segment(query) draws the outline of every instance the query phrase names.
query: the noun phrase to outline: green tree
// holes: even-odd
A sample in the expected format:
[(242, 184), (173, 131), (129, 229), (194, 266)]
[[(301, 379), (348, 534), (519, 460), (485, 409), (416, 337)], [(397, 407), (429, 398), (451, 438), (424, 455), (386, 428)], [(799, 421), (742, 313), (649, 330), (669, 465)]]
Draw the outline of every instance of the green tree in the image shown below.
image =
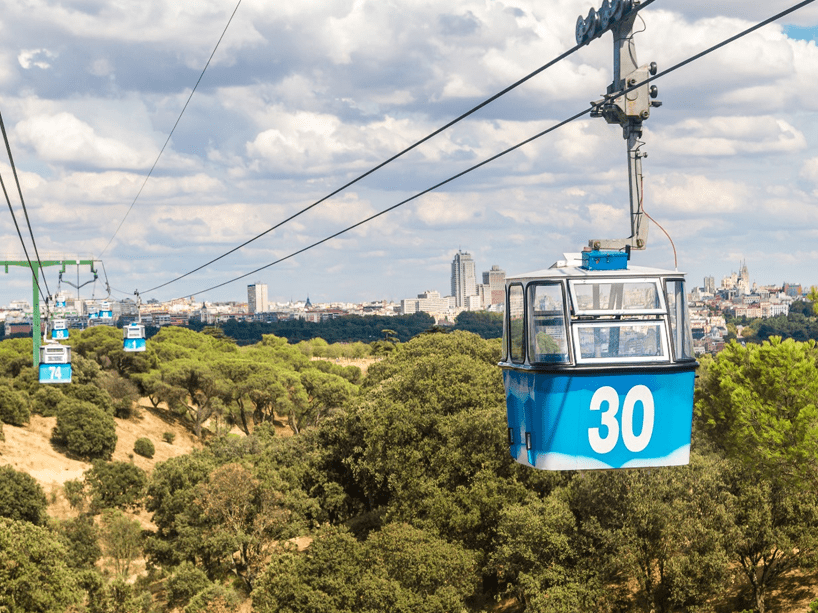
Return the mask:
[(217, 369), (201, 359), (182, 358), (168, 362), (162, 363), (158, 369), (150, 371), (140, 379), (149, 391), (166, 403), (170, 409), (187, 416), (192, 423), (194, 432), (197, 437), (201, 437), (203, 424), (209, 419), (222, 407), (225, 399), (229, 400), (231, 390), (228, 382)]
[(743, 469), (737, 469), (733, 476), (733, 493), (736, 499), (734, 518), (735, 526), (730, 551), (733, 560), (737, 563), (751, 590), (754, 610), (758, 613), (767, 612), (767, 596), (784, 574), (799, 568), (813, 568), (818, 558), (818, 495), (813, 489), (794, 486), (781, 479), (759, 479), (756, 474)]
[(191, 599), (199, 592), (211, 585), (211, 583), (203, 571), (189, 562), (185, 561), (175, 568), (172, 574), (165, 583), (165, 588), (168, 600), (168, 604), (177, 607), (185, 607)]
[(209, 475), (208, 480), (197, 485), (195, 502), (201, 509), (203, 538), (220, 550), (221, 556), (232, 560), (232, 569), (244, 582), (250, 591), (265, 561), (269, 544), (292, 534), (297, 522), (291, 522), (292, 514), (284, 502), (284, 497), (270, 487), (266, 487), (240, 464), (230, 463), (217, 468)]
[(114, 508), (135, 510), (141, 506), (145, 495), (148, 480), (146, 472), (140, 468), (130, 463), (117, 461), (111, 462), (95, 460), (92, 468), (84, 472), (84, 478), (90, 494), (92, 511), (98, 512), (104, 509)]
[(100, 538), (104, 552), (113, 561), (115, 572), (120, 576), (125, 577), (129, 574), (131, 563), (142, 554), (142, 530), (138, 521), (130, 519), (118, 509), (107, 509), (103, 512), (100, 527)]
[(66, 399), (65, 395), (53, 385), (41, 385), (31, 398), (32, 404), (32, 411), (36, 414), (46, 417), (56, 416), (59, 412)]
[(93, 569), (96, 563), (103, 554), (99, 544), (99, 531), (91, 515), (81, 515), (76, 518), (60, 521), (58, 526), (69, 554), (67, 560), (72, 567), (79, 569)]
[(42, 488), (36, 480), (26, 473), (18, 471), (10, 466), (0, 466), (0, 517), (29, 522), (33, 524), (40, 525), (44, 523), (47, 500)]
[(345, 529), (328, 527), (320, 530), (307, 550), (301, 553), (284, 549), (275, 554), (252, 594), (254, 610), (264, 613), (276, 611), (327, 613), (338, 611), (355, 611), (361, 613), (392, 611), (427, 613), (465, 610), (466, 600), (473, 592), (476, 581), (474, 555), (457, 546), (408, 525), (397, 524), (386, 526), (361, 544)]
[(195, 563), (200, 563), (205, 568), (211, 565), (209, 554), (201, 551), (201, 532), (189, 515), (200, 511), (194, 503), (197, 493), (194, 486), (207, 480), (209, 474), (216, 466), (216, 462), (212, 454), (207, 451), (196, 450), (191, 453), (169, 459), (156, 465), (149, 480), (145, 508), (152, 513), (152, 521), (157, 527), (156, 535), (147, 543), (149, 557), (154, 564), (176, 565), (185, 560)]
[[(732, 522), (733, 508), (725, 462), (717, 457), (693, 455), (689, 466), (647, 471), (616, 471), (591, 473), (583, 479), (572, 479), (568, 490), (570, 507), (578, 520), (579, 542), (583, 543), (582, 560), (591, 560), (602, 584), (637, 585), (638, 590), (629, 608), (660, 613), (705, 607), (708, 601), (723, 592), (729, 569), (729, 547), (735, 535)], [(622, 600), (628, 594), (618, 593), (615, 598)]]
[(0, 517), (0, 609), (9, 613), (63, 613), (72, 606), (80, 603), (83, 594), (77, 585), (77, 576), (67, 563), (68, 553), (59, 538), (46, 529), (27, 522)]
[(52, 439), (55, 443), (66, 446), (69, 451), (84, 459), (110, 459), (116, 446), (117, 439), (115, 422), (113, 416), (91, 403), (72, 399), (68, 401), (57, 416), (57, 423), (52, 433)]
[(10, 384), (0, 381), (0, 421), (10, 425), (19, 426), (24, 426), (29, 422), (30, 414), (28, 397), (25, 392), (17, 391)]
[(695, 409), (698, 432), (709, 438), (715, 446), (762, 475), (807, 480), (814, 488), (818, 483), (818, 377), (816, 342), (811, 341), (803, 343), (774, 337), (761, 345), (729, 343), (706, 370), (696, 393)]

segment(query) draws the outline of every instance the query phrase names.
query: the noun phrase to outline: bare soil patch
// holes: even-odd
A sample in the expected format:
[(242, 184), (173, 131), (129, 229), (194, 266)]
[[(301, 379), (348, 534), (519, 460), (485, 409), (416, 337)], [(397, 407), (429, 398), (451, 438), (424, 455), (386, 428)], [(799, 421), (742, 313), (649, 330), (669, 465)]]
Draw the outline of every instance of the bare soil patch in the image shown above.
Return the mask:
[[(9, 465), (17, 470), (31, 475), (43, 488), (49, 502), (48, 514), (58, 520), (76, 516), (76, 512), (70, 507), (63, 493), (63, 485), (67, 480), (81, 479), (84, 472), (92, 467), (91, 463), (68, 457), (50, 443), (51, 433), (56, 424), (56, 417), (31, 416), (29, 424), (23, 428), (4, 424), (5, 442), (0, 442), (0, 465)], [(112, 460), (131, 462), (150, 473), (156, 464), (170, 458), (186, 454), (201, 446), (195, 437), (181, 424), (163, 418), (159, 413), (141, 405), (130, 419), (115, 419), (118, 442)], [(143, 436), (154, 442), (155, 452), (153, 459), (143, 457), (133, 452), (134, 442)], [(172, 445), (163, 441), (163, 432), (172, 432), (175, 436)], [(150, 528), (150, 516), (137, 517), (145, 527)]]

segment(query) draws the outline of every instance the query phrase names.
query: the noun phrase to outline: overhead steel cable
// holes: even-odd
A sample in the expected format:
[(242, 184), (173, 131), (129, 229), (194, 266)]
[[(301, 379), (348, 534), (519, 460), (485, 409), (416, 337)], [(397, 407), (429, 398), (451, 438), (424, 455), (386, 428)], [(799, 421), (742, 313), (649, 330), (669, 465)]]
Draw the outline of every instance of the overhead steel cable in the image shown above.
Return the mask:
[(145, 178), (133, 201), (127, 211), (111, 238), (98, 256), (101, 258), (116, 236), (133, 208), (137, 200), (141, 194), (148, 180), (151, 176), (170, 140), (183, 115), (200, 83), (216, 52), (240, 5), (242, 0), (239, 0), (212, 52), (198, 79), (191, 92), (158, 155)]
[[(278, 264), (335, 238), (406, 204), (483, 166), (591, 112), (600, 103), (592, 103), (590, 107), (509, 148), (434, 185), (392, 206), (366, 218), (348, 227), (277, 260), (234, 278), (216, 285), (192, 293), (193, 295), (205, 293), (237, 281)], [(713, 52), (728, 44), (749, 34), (762, 27), (814, 2), (816, 0), (803, 0), (803, 1), (697, 54), (672, 66), (641, 82), (635, 84), (623, 90), (610, 94), (607, 98), (615, 98), (626, 94), (649, 82), (653, 81)]]
[[(50, 292), (39, 255), (30, 221), (25, 203), (20, 184), (3, 119), (0, 112), (0, 127), (9, 159), (10, 166), (12, 170), (26, 222), (34, 250), (36, 259), (40, 270), (43, 274), (43, 281), (46, 287), (46, 293), (43, 292), (37, 280), (37, 284), (40, 295), (46, 298), (50, 295)], [(4, 182), (2, 188), (10, 210), (19, 237), (25, 253), (26, 257), (35, 279), (38, 277), (37, 273), (30, 258), (26, 247), (18, 224)]]
[(45, 296), (39, 283), (39, 276), (34, 273), (36, 273), (36, 269), (29, 256), (29, 254), (23, 238), (13, 209), (6, 189), (5, 183), (0, 174), (0, 184), (9, 208), (17, 233), (22, 245), (29, 266), (36, 281), (39, 292), (41, 296)]
[(208, 292), (239, 280), (291, 258), (354, 229), (406, 204), (459, 178), (557, 129), (591, 112), (594, 107), (590, 107), (517, 144), (474, 165), (390, 207), (368, 217), (350, 226), (312, 244), (266, 265), (222, 283), (193, 293), (193, 295)]
[[(308, 206), (302, 209), (266, 230), (213, 259), (167, 282), (149, 289), (142, 293), (151, 292), (171, 284), (199, 271), (208, 266), (239, 250), (322, 203), (421, 145), (506, 94), (575, 52), (586, 43), (582, 43), (575, 46), (505, 88), (408, 147), (387, 159)], [(640, 10), (651, 4), (656, 0), (646, 0), (633, 10)]]

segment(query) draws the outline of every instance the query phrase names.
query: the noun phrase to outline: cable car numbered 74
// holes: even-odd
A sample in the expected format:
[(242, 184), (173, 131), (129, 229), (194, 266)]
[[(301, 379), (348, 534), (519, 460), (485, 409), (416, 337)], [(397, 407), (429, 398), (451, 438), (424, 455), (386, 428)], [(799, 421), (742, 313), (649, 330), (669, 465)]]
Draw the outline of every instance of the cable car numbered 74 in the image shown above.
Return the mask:
[(71, 352), (71, 347), (62, 345), (52, 341), (50, 341), (40, 347), (39, 379), (39, 383), (54, 384), (71, 383), (72, 377)]
[(577, 257), (568, 256), (550, 269), (507, 278), (502, 367), (507, 400), (508, 437), (510, 453), (517, 462), (540, 469), (553, 470), (601, 469), (678, 465), (689, 463), (694, 377), (697, 363), (693, 356), (683, 275), (676, 272), (637, 267), (607, 270), (585, 268)]

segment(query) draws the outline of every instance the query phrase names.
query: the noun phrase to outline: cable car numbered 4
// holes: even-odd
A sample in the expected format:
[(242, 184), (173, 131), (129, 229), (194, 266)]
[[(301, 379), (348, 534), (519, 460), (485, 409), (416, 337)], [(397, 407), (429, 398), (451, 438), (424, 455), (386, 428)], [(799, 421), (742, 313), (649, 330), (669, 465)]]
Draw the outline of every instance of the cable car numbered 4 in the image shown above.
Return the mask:
[(508, 439), (512, 457), (518, 462), (541, 469), (566, 470), (688, 464), (692, 415), (694, 371), (698, 365), (693, 356), (683, 275), (677, 272), (637, 267), (615, 270), (596, 270), (584, 267), (577, 254), (557, 263), (549, 269), (508, 278), (502, 366), (507, 398)]

